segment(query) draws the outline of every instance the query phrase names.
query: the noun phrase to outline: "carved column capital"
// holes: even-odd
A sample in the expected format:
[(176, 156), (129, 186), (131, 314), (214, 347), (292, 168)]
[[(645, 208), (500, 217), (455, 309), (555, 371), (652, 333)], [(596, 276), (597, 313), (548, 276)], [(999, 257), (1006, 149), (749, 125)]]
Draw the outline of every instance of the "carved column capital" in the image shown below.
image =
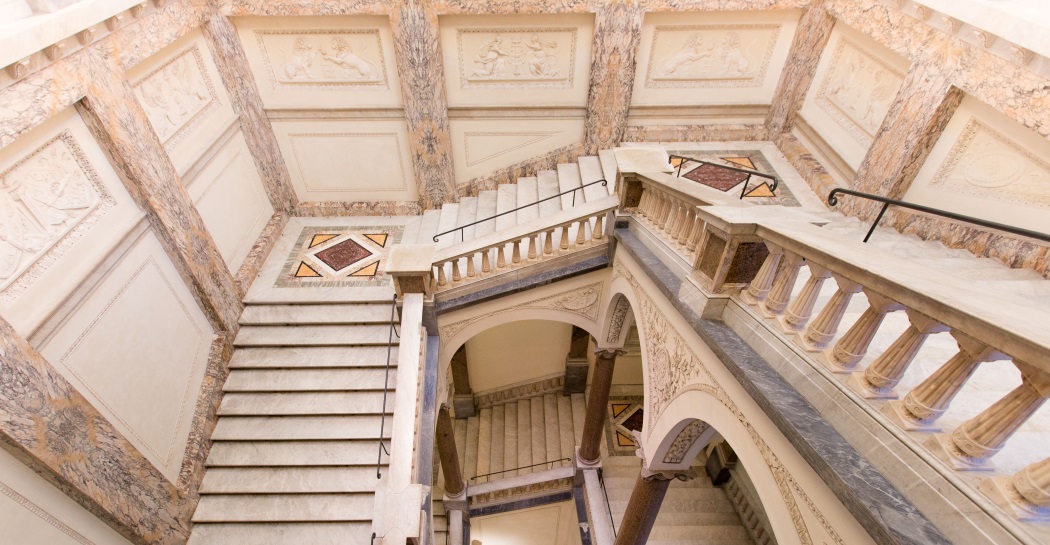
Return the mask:
[(614, 359), (619, 356), (625, 356), (628, 352), (623, 348), (596, 348), (594, 352), (598, 358), (609, 359)]

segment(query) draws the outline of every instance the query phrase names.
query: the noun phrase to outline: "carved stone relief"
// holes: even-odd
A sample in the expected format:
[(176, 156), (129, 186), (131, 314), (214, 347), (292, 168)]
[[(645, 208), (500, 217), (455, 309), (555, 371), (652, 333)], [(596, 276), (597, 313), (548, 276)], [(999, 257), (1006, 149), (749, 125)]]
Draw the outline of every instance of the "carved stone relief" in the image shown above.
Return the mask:
[(708, 424), (700, 420), (695, 420), (680, 431), (665, 455), (663, 461), (664, 463), (675, 464), (683, 463), (686, 455), (702, 434), (710, 428)]
[(301, 29), (297, 30), (256, 30), (255, 35), (266, 66), (266, 71), (273, 86), (302, 86), (325, 87), (342, 86), (371, 87), (379, 89), (389, 89), (379, 29)]
[(208, 74), (203, 56), (198, 46), (194, 45), (152, 72), (134, 85), (134, 91), (159, 137), (169, 151), (181, 141), (205, 118), (219, 107), (216, 90)]
[(780, 31), (780, 24), (751, 25), (719, 25), (657, 26), (653, 35), (646, 76), (646, 88), (729, 87), (761, 87)]
[(839, 124), (860, 142), (870, 145), (888, 111), (903, 81), (904, 75), (879, 59), (865, 52), (863, 48), (843, 37), (833, 51), (829, 68), (820, 84), (816, 97), (816, 103)]
[(0, 174), (0, 301), (12, 301), (111, 208), (115, 203), (72, 135), (66, 130)]
[(617, 300), (611, 315), (610, 325), (606, 341), (608, 343), (616, 343), (620, 340), (624, 324), (631, 309), (630, 303), (626, 297), (620, 296)]
[(1030, 152), (1017, 143), (975, 118), (971, 118), (928, 186), (974, 197), (1043, 208), (1050, 208), (1050, 163)]
[(461, 88), (498, 87), (524, 87), (569, 88), (573, 86), (577, 28), (472, 28), (457, 30), (457, 43)]

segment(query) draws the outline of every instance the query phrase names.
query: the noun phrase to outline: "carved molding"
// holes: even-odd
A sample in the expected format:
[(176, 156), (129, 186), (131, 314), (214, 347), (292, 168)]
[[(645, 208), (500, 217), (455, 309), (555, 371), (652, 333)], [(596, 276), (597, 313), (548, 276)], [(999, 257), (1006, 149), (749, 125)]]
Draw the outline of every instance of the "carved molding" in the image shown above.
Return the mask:
[[(645, 88), (762, 87), (781, 27), (777, 24), (718, 24), (680, 26), (664, 25), (656, 26), (652, 37), (645, 81)], [(685, 35), (684, 43), (668, 52), (664, 46), (676, 36)]]
[(678, 464), (683, 462), (686, 455), (702, 434), (711, 427), (705, 422), (700, 420), (695, 420), (682, 429), (676, 437), (669, 448), (663, 459), (663, 463), (674, 464)]
[(843, 37), (834, 48), (829, 65), (816, 94), (816, 104), (856, 139), (866, 145), (870, 145), (904, 80), (904, 74), (867, 52), (858, 43)]
[(533, 88), (568, 89), (574, 86), (578, 28), (573, 27), (509, 27), (505, 28), (457, 28), (456, 39), (460, 85), (464, 89), (493, 88)]
[(308, 29), (278, 30), (254, 30), (270, 84), (274, 89), (281, 88), (307, 87), (326, 89), (335, 89), (347, 87), (381, 90), (390, 90), (387, 68), (379, 29)]
[(0, 492), (34, 515), (80, 544), (85, 545), (95, 545), (95, 543), (62, 522), (43, 509), (2, 482), (0, 482)]
[(134, 85), (134, 90), (154, 129), (169, 152), (183, 140), (220, 106), (219, 96), (209, 74), (200, 47), (196, 44), (151, 72)]
[(65, 130), (0, 174), (0, 301), (12, 302), (28, 288), (114, 206), (115, 202), (71, 133)]
[(1050, 162), (1037, 156), (1006, 136), (972, 116), (928, 185), (932, 187), (977, 198), (1050, 209)]

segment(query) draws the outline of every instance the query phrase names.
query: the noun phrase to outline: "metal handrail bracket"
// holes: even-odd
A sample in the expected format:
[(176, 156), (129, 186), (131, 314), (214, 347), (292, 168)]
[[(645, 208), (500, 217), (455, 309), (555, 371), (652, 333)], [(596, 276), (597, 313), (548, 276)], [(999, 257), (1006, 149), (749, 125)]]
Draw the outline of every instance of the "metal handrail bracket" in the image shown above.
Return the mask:
[(379, 446), (377, 458), (377, 479), (381, 479), (381, 464), (382, 456), (384, 452), (389, 456), (390, 454), (383, 441), (385, 429), (385, 418), (389, 385), (389, 375), (393, 341), (395, 334), (399, 339), (401, 335), (397, 333), (395, 327), (395, 319), (397, 307), (397, 295), (395, 294), (392, 299), (391, 308), (390, 329), (388, 337), (388, 349), (385, 376), (381, 417), (381, 426), (378, 440)]

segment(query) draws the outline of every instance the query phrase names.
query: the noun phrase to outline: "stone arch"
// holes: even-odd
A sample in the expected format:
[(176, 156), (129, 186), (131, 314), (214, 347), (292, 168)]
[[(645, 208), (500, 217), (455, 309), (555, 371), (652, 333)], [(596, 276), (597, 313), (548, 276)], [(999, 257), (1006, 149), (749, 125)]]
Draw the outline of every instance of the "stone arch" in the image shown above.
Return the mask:
[(596, 338), (598, 345), (604, 348), (619, 348), (623, 347), (627, 339), (629, 328), (635, 323), (634, 309), (628, 296), (621, 292), (614, 292), (605, 308), (605, 313), (602, 319), (601, 335)]

